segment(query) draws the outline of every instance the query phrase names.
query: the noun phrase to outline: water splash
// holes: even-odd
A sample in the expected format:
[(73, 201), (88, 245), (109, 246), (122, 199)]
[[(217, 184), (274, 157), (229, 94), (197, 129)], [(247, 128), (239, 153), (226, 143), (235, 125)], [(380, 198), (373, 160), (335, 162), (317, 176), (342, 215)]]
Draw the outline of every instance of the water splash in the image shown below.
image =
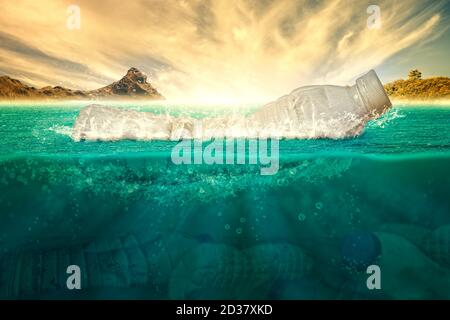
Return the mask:
[(384, 128), (388, 125), (395, 121), (393, 120), (404, 118), (406, 117), (406, 114), (402, 112), (399, 108), (393, 108), (384, 114), (380, 117), (373, 120), (369, 122), (368, 127), (371, 128), (375, 127)]
[(54, 125), (47, 129), (48, 130), (60, 135), (69, 136), (69, 138), (72, 134), (72, 127), (63, 125)]

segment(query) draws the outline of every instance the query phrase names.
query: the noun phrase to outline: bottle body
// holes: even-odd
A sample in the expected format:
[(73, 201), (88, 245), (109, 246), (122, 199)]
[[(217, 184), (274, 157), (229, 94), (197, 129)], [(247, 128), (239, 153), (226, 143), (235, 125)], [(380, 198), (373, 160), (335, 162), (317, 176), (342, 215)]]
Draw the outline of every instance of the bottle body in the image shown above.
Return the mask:
[(251, 116), (257, 127), (261, 128), (259, 136), (271, 136), (275, 135), (286, 138), (318, 138), (322, 137), (333, 138), (340, 138), (358, 135), (367, 121), (380, 115), (392, 105), (381, 83), (373, 70), (357, 79), (355, 85), (347, 87), (327, 85), (307, 86), (299, 88), (271, 103), (264, 106)]

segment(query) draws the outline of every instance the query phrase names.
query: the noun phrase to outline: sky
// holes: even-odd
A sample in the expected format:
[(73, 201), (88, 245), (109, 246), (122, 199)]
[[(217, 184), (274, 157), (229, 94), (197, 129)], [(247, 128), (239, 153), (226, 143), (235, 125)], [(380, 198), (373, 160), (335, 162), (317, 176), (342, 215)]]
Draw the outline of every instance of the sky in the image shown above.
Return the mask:
[[(130, 67), (136, 67), (148, 75), (149, 81), (169, 100), (227, 103), (270, 101), (302, 85), (319, 84), (349, 85), (359, 76), (372, 68), (376, 70), (383, 82), (406, 77), (409, 69), (418, 68), (425, 76), (450, 76), (449, 54), (450, 50), (450, 0), (423, 1), (419, 0), (389, 0), (361, 1), (339, 0), (318, 1), (310, 0), (111, 0), (41, 0), (37, 1), (15, 0), (0, 0), (0, 74), (8, 75), (36, 87), (61, 85), (73, 89), (93, 89), (104, 86), (121, 78)], [(377, 5), (379, 12), (369, 8), (370, 5)]]

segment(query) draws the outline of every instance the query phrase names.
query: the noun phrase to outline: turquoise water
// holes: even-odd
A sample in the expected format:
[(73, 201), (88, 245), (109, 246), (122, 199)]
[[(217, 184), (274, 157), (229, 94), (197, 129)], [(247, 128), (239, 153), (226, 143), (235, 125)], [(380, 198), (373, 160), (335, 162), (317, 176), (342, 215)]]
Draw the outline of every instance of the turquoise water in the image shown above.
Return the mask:
[[(176, 142), (162, 141), (74, 142), (70, 139), (71, 128), (82, 104), (0, 106), (0, 298), (45, 298), (238, 299), (422, 299), (450, 298), (450, 107), (418, 106), (397, 106), (381, 118), (369, 123), (361, 136), (342, 140), (280, 140), (280, 167), (276, 175), (262, 176), (258, 165), (175, 165), (169, 156)], [(161, 113), (184, 114), (200, 117), (230, 112), (223, 108), (152, 105), (133, 108)], [(71, 291), (66, 288), (66, 267), (72, 263), (81, 267), (82, 289)], [(368, 290), (366, 268), (371, 264), (379, 265), (381, 274), (381, 290)], [(241, 111), (249, 112), (254, 106)]]

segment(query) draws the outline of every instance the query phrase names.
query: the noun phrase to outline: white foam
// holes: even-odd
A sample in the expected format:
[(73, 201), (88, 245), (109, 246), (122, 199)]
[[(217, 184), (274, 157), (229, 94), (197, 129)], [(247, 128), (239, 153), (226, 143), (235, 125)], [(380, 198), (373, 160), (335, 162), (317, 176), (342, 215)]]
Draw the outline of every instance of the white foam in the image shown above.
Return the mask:
[(73, 128), (69, 126), (59, 125), (55, 125), (49, 128), (48, 129), (48, 130), (56, 133), (62, 135), (67, 136), (71, 136), (72, 134)]

